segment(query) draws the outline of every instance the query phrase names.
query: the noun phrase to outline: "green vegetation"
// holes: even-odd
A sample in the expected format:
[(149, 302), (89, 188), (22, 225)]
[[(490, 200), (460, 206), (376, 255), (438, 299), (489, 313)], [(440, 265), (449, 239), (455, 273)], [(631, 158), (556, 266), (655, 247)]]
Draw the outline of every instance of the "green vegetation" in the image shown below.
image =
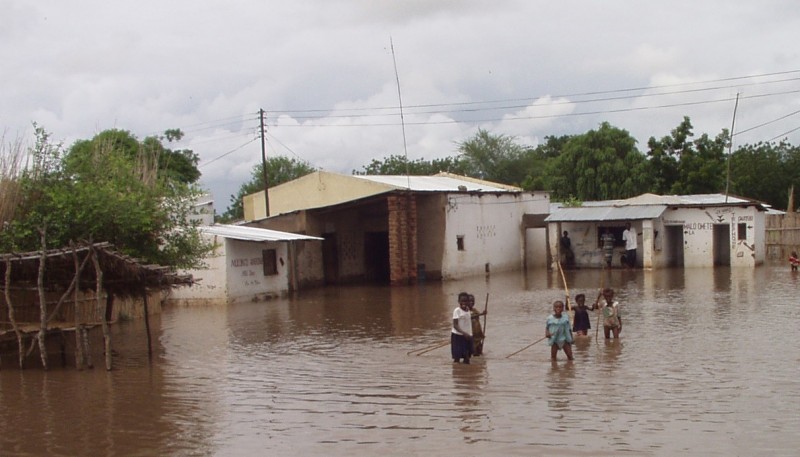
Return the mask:
[[(460, 155), (432, 161), (420, 160), (408, 162), (401, 156), (391, 156), (380, 161), (373, 159), (370, 164), (354, 174), (394, 174), (429, 175), (445, 171), (521, 187), (527, 190), (548, 190), (554, 200), (573, 204), (584, 201), (629, 198), (646, 192), (664, 195), (685, 194), (724, 193), (727, 187), (730, 194), (762, 201), (780, 209), (787, 208), (789, 186), (800, 187), (800, 148), (784, 142), (740, 146), (729, 155), (727, 151), (730, 135), (726, 128), (713, 137), (705, 133), (695, 138), (690, 118), (684, 117), (675, 129), (660, 139), (650, 138), (644, 153), (638, 149), (636, 140), (625, 130), (604, 122), (597, 128), (583, 134), (545, 137), (543, 143), (535, 147), (518, 144), (515, 138), (481, 129), (472, 137), (458, 144)], [(727, 176), (730, 158), (730, 182)]]
[[(211, 247), (201, 240), (195, 225), (188, 219), (194, 199), (200, 192), (195, 183), (200, 174), (196, 167), (197, 157), (190, 151), (172, 151), (164, 147), (160, 138), (149, 137), (140, 142), (127, 131), (109, 130), (100, 133), (90, 140), (77, 141), (70, 149), (52, 141), (49, 133), (35, 124), (36, 144), (28, 150), (9, 148), (10, 154), (27, 159), (28, 166), (5, 170), (0, 182), (14, 182), (13, 208), (1, 214), (0, 249), (3, 253), (65, 247), (74, 242), (111, 242), (122, 252), (147, 262), (178, 267), (200, 266), (204, 254)], [(167, 138), (175, 138), (181, 132), (174, 130), (167, 133)], [(12, 198), (4, 193), (0, 200)]]

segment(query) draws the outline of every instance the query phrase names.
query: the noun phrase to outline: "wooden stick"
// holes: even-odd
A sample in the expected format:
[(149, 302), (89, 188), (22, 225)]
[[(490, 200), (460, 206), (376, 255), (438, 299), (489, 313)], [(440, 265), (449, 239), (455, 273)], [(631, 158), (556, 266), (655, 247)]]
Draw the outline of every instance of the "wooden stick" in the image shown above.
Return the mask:
[(486, 333), (485, 328), (486, 330), (486, 323), (488, 311), (489, 293), (487, 292), (486, 296), (484, 314), (484, 323), (482, 331), (483, 331), (484, 338), (485, 340)]
[(432, 346), (427, 346), (423, 348), (418, 348), (407, 352), (407, 355), (410, 355), (416, 352), (421, 352), (425, 351), (429, 349), (432, 350), (442, 346), (450, 342), (450, 340), (446, 340), (436, 343)]
[(417, 356), (419, 356), (426, 353), (442, 347), (448, 344), (450, 344), (450, 341), (447, 341), (443, 343), (436, 346), (415, 354)]
[(543, 340), (548, 338), (549, 337), (544, 337), (532, 343), (513, 353), (505, 357), (508, 358), (509, 358), (529, 348), (537, 343), (542, 341)]
[(598, 307), (600, 295), (602, 294), (604, 279), (604, 275), (605, 267), (601, 267), (600, 290), (600, 292), (597, 297), (595, 303), (595, 308), (597, 311), (596, 334), (596, 343), (598, 340), (599, 334), (600, 318), (602, 311)]

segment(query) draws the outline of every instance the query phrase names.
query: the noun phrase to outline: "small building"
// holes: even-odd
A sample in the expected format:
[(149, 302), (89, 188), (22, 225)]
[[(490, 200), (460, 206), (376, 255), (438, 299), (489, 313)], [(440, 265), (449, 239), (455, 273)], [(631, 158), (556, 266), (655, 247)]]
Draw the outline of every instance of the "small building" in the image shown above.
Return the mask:
[(169, 300), (190, 304), (214, 304), (235, 302), (244, 300), (255, 301), (283, 295), (299, 288), (298, 270), (310, 268), (300, 262), (309, 258), (302, 253), (308, 248), (307, 243), (318, 244), (321, 238), (253, 227), (217, 224), (199, 227), (200, 232), (214, 244), (214, 250), (205, 260), (209, 268), (191, 270), (184, 272), (192, 275), (194, 282), (192, 286), (174, 290)]
[(545, 242), (539, 242), (542, 253), (530, 253), (538, 244), (530, 242), (532, 230), (539, 230), (543, 241), (545, 232), (544, 218), (549, 211), (549, 194), (545, 192), (526, 192), (520, 188), (446, 173), (430, 176), (380, 176), (346, 175), (319, 171), (269, 189), (269, 217), (265, 217), (267, 204), (263, 191), (246, 196), (243, 201), (245, 217), (251, 225), (323, 237), (319, 252), (306, 251), (311, 258), (306, 264), (313, 267), (302, 272), (302, 281), (332, 283), (356, 281), (388, 282), (392, 284), (410, 283), (422, 279), (447, 279), (498, 271), (522, 269), (530, 258), (544, 258)]
[[(721, 194), (709, 194), (674, 196), (645, 194), (624, 200), (585, 202), (579, 207), (555, 206), (547, 218), (550, 252), (559, 253), (559, 234), (569, 231), (576, 266), (601, 268), (605, 265), (600, 236), (605, 231), (610, 231), (615, 237), (613, 266), (618, 266), (625, 249), (622, 234), (626, 223), (630, 222), (637, 235), (637, 266), (643, 268), (732, 266), (737, 267), (752, 267), (764, 263), (766, 250), (765, 231), (765, 216), (767, 207), (758, 201)], [(554, 255), (553, 262), (560, 257)]]

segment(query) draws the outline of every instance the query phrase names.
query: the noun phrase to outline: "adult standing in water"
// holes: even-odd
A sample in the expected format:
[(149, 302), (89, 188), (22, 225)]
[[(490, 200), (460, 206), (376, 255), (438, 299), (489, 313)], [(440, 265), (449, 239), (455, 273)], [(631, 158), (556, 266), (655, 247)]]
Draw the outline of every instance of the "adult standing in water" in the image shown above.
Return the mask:
[(574, 253), (571, 247), (571, 240), (568, 235), (568, 231), (565, 230), (560, 240), (561, 249), (563, 251), (565, 264), (567, 268), (572, 268), (574, 265)]
[(625, 241), (626, 259), (628, 267), (633, 268), (636, 266), (637, 235), (636, 231), (631, 229), (631, 223), (626, 223), (626, 228), (623, 232), (622, 237), (623, 241)]
[(461, 292), (458, 296), (458, 302), (459, 306), (454, 309), (453, 314), (451, 336), (451, 353), (454, 363), (457, 363), (463, 359), (463, 363), (469, 364), (472, 353), (472, 333), (471, 314), (469, 310), (469, 294), (465, 292)]

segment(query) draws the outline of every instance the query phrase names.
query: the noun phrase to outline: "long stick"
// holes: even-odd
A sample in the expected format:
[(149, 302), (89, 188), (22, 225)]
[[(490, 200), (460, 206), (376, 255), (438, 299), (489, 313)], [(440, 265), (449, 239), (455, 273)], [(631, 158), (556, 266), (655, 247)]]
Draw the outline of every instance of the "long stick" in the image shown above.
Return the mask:
[(419, 356), (426, 353), (442, 347), (448, 344), (450, 344), (450, 341), (447, 341), (434, 347), (415, 354), (417, 356)]
[(488, 311), (489, 293), (487, 292), (486, 296), (484, 314), (484, 323), (482, 331), (483, 331), (484, 338), (485, 340), (486, 330), (486, 323)]
[(422, 348), (413, 349), (413, 350), (407, 352), (407, 355), (410, 355), (416, 352), (427, 351), (425, 350), (431, 349), (435, 349), (445, 344), (450, 342), (450, 340), (443, 340), (439, 342), (438, 342), (431, 346), (427, 346)]
[(564, 287), (567, 299), (567, 305), (566, 303), (567, 311), (571, 311), (570, 300), (569, 302), (570, 293), (567, 284), (565, 276), (561, 265), (560, 260), (557, 263)]
[(599, 311), (597, 311), (596, 334), (596, 339), (595, 337), (596, 342), (598, 341), (600, 321), (600, 317), (603, 312), (596, 307), (599, 303), (600, 294), (602, 294), (604, 279), (604, 273), (605, 267), (601, 267), (600, 290), (600, 292), (597, 297), (595, 303), (595, 308)]
[(529, 348), (537, 343), (542, 341), (543, 340), (548, 338), (549, 337), (544, 337), (532, 343), (513, 353), (505, 357), (508, 358), (509, 358)]

